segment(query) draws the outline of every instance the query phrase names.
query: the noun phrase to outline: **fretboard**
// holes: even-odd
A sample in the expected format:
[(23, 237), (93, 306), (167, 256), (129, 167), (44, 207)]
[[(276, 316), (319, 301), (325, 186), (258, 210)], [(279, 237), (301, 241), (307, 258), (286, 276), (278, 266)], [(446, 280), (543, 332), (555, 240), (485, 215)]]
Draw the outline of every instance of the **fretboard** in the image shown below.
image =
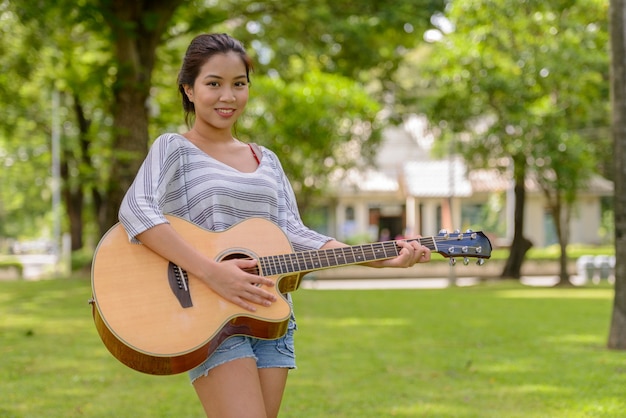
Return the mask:
[[(394, 241), (388, 241), (328, 249), (297, 252), (279, 255), (260, 257), (259, 262), (263, 276), (269, 276), (294, 273), (308, 272), (336, 267), (359, 264), (398, 257), (401, 247)], [(410, 240), (406, 241), (418, 241), (432, 251), (438, 251), (433, 237)]]

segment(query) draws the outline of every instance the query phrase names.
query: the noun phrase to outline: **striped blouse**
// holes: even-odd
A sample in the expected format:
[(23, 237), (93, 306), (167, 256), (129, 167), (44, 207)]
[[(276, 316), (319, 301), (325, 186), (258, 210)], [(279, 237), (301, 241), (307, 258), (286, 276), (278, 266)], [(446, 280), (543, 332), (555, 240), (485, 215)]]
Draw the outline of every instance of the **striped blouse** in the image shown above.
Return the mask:
[(241, 172), (212, 158), (179, 134), (167, 133), (158, 137), (152, 146), (135, 179), (125, 196), (119, 211), (119, 218), (129, 236), (130, 241), (138, 244), (137, 235), (154, 226), (167, 222), (164, 214), (177, 215), (211, 231), (222, 231), (247, 218), (258, 217), (268, 219), (280, 227), (287, 235), (295, 251), (315, 250), (331, 239), (306, 227), (301, 221), (293, 190), (276, 155), (266, 148), (261, 147), (263, 156), (257, 170), (252, 173)]

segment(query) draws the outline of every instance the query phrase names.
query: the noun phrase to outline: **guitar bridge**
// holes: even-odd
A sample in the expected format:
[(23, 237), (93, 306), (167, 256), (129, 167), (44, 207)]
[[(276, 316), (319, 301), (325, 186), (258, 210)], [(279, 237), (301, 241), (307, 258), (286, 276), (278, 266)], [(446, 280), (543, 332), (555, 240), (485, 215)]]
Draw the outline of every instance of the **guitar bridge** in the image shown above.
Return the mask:
[(177, 265), (169, 261), (168, 270), (168, 282), (173, 293), (183, 308), (188, 308), (193, 306), (189, 290), (189, 282), (187, 272)]

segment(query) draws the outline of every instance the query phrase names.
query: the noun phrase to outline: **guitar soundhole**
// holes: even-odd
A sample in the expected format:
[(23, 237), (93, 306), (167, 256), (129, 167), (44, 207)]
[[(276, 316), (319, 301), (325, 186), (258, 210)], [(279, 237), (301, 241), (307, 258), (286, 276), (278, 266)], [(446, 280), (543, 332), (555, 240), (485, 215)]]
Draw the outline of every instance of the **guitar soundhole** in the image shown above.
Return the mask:
[[(247, 254), (241, 253), (232, 253), (220, 258), (220, 261), (230, 260), (237, 259), (253, 259), (253, 257)], [(257, 264), (254, 267), (245, 269), (243, 270), (248, 273), (256, 275), (259, 275), (260, 272)]]

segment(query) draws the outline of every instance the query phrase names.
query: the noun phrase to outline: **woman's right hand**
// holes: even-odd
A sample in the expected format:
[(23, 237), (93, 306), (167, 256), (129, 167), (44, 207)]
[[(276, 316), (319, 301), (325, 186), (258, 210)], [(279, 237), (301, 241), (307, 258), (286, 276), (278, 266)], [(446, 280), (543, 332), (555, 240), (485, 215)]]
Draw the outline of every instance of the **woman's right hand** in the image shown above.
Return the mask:
[(209, 287), (219, 295), (228, 301), (233, 303), (242, 308), (252, 312), (256, 311), (256, 305), (269, 306), (277, 300), (275, 294), (263, 288), (265, 286), (272, 287), (275, 285), (274, 281), (264, 277), (249, 273), (245, 270), (253, 269), (257, 265), (257, 261), (253, 259), (232, 259), (216, 263), (212, 263), (210, 268), (206, 269), (206, 276), (201, 278)]

